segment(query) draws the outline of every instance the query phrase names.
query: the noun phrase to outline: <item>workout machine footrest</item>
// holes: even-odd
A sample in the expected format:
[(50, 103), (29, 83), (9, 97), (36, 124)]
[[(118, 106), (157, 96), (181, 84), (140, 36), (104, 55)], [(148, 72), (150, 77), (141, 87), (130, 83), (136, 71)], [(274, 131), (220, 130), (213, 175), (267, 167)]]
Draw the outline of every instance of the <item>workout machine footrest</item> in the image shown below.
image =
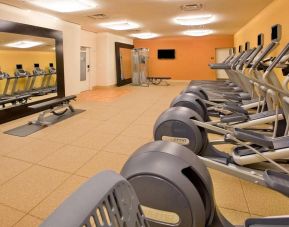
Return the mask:
[[(257, 154), (255, 152), (248, 148), (244, 146), (238, 146), (234, 148), (233, 151), (236, 156), (240, 156), (241, 157), (251, 155)], [(255, 144), (251, 144), (250, 146), (257, 150), (261, 153), (264, 153), (272, 150), (268, 149), (270, 148), (260, 146)]]
[(221, 118), (220, 118), (222, 123), (228, 123), (243, 122), (247, 120), (248, 118), (248, 116), (244, 114), (240, 113), (235, 113), (233, 114), (221, 116)]
[(238, 139), (242, 141), (249, 142), (259, 145), (263, 147), (274, 148), (273, 142), (271, 138), (259, 133), (243, 129), (235, 128), (234, 132), (234, 136)]
[[(266, 170), (264, 174), (264, 179), (266, 184), (271, 188), (283, 194), (288, 197), (289, 197), (289, 175), (284, 173), (277, 172), (272, 170)], [(287, 225), (289, 223), (288, 221)]]
[(240, 106), (236, 103), (232, 102), (226, 102), (224, 106), (224, 108), (232, 112), (235, 112), (244, 114), (248, 115), (249, 114), (248, 111), (247, 111)]

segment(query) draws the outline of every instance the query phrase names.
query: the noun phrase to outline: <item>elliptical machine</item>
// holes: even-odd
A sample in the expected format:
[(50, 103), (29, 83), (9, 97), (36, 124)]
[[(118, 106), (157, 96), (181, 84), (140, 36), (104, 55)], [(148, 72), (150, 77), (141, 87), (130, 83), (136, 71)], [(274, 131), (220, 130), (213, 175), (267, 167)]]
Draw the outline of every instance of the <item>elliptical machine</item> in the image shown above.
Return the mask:
[[(143, 146), (136, 151), (125, 164), (121, 173), (131, 184), (135, 190), (142, 206), (147, 207), (150, 211), (146, 217), (151, 227), (162, 227), (166, 226), (187, 227), (232, 227), (234, 226), (225, 219), (216, 206), (214, 198), (214, 191), (212, 181), (209, 173), (203, 162), (194, 154), (188, 149), (177, 144), (161, 141), (157, 141)], [(246, 175), (239, 174), (239, 177), (275, 190), (289, 197), (289, 178), (288, 174), (267, 170), (264, 174), (255, 178), (248, 179)], [(289, 216), (285, 217), (257, 218), (246, 220), (245, 227), (261, 226), (280, 227), (288, 226), (289, 220)], [(153, 216), (154, 212), (169, 212), (174, 218), (160, 221)], [(218, 169), (218, 162), (212, 162), (209, 166)]]
[[(52, 227), (56, 226), (67, 227), (80, 227), (85, 226), (108, 227), (211, 227), (236, 227), (223, 217), (215, 204), (213, 184), (209, 173), (206, 167), (199, 157), (186, 148), (175, 143), (159, 141), (144, 145), (135, 152), (126, 163), (121, 172), (123, 177), (111, 171), (105, 171), (96, 175), (83, 185), (74, 193), (42, 223), (41, 227)], [(269, 170), (259, 177), (253, 175), (251, 179), (246, 178), (242, 179), (268, 187), (289, 197), (289, 175)], [(287, 227), (289, 222), (289, 216), (282, 217), (252, 218), (245, 221), (244, 227)], [(156, 218), (155, 214), (169, 214), (170, 219)], [(217, 164), (209, 167), (218, 169)], [(145, 209), (150, 211), (144, 214)]]

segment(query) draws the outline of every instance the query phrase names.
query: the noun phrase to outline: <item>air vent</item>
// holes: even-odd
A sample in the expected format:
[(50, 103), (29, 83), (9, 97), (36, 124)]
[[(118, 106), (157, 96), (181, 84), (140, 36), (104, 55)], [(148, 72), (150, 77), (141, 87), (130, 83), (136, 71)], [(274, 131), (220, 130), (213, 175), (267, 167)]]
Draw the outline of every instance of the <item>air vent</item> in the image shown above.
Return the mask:
[(186, 4), (181, 6), (181, 10), (186, 11), (192, 11), (201, 10), (203, 8), (203, 4), (199, 3), (194, 3), (196, 4)]
[(97, 19), (106, 19), (109, 17), (107, 15), (100, 13), (98, 14), (97, 14), (89, 16), (90, 18)]
[(131, 32), (141, 32), (141, 30), (139, 29), (135, 29), (131, 30)]

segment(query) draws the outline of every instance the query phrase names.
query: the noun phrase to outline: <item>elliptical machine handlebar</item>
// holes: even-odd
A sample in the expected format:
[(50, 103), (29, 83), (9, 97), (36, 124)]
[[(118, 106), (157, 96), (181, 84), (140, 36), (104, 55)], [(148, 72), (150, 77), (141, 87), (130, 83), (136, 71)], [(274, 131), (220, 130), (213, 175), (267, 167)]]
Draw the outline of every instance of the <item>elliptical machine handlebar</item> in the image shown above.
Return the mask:
[(278, 63), (282, 61), (283, 57), (289, 53), (289, 43), (287, 43), (287, 44), (279, 55), (275, 59), (270, 65), (266, 71), (265, 74), (269, 74), (277, 65)]
[(261, 52), (260, 56), (256, 59), (257, 60), (253, 62), (253, 64), (252, 69), (256, 69), (262, 60), (272, 51), (279, 45), (279, 42), (276, 42), (274, 41), (272, 42), (265, 48), (263, 52)]

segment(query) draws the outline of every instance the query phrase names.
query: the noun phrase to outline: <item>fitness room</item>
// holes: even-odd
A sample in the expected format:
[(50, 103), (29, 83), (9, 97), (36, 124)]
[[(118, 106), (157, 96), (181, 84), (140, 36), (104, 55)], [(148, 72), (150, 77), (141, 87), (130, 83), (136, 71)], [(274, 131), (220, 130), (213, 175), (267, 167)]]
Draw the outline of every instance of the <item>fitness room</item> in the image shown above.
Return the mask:
[(289, 25), (289, 0), (63, 0), (0, 0), (0, 227), (226, 227), (289, 227)]

